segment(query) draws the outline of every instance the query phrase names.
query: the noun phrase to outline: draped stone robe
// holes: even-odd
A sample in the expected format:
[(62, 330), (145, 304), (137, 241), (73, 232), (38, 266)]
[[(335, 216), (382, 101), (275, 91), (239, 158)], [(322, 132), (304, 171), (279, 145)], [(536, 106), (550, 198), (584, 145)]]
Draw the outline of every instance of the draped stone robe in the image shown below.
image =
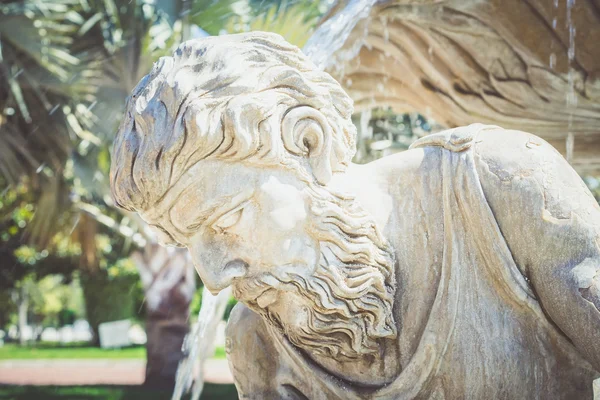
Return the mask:
[[(473, 124), (427, 137), (412, 146), (421, 149), (416, 162), (407, 161), (406, 172), (398, 176), (399, 205), (384, 230), (396, 252), (397, 291), (394, 311), (399, 334), (397, 340), (401, 372), (389, 385), (376, 388), (361, 387), (339, 378), (317, 365), (301, 350), (292, 345), (284, 336), (243, 305), (236, 306), (228, 325), (228, 356), (240, 397), (248, 399), (592, 399), (592, 380), (600, 376), (573, 342), (583, 338), (567, 337), (542, 307), (536, 289), (526, 274), (534, 265), (517, 265), (516, 258), (518, 243), (511, 250), (505, 237), (517, 237), (524, 242), (525, 225), (535, 226), (523, 202), (536, 203), (537, 198), (516, 199), (513, 193), (522, 193), (517, 185), (534, 185), (534, 178), (546, 168), (570, 168), (556, 151), (540, 139), (520, 132), (496, 134), (501, 128)], [(594, 235), (600, 231), (600, 211), (588, 197), (578, 216), (593, 220), (590, 228), (580, 235)], [(558, 257), (568, 244), (557, 235), (545, 233), (547, 237), (530, 239), (548, 241)], [(591, 197), (574, 172), (567, 171), (567, 181), (579, 188), (564, 187), (563, 198), (574, 190)], [(502, 231), (502, 224), (505, 229), (523, 230), (521, 236)], [(551, 196), (545, 193), (546, 208), (552, 211)], [(516, 173), (509, 173), (512, 164), (525, 166)], [(507, 181), (511, 182), (503, 194), (499, 193)], [(498, 200), (488, 201), (486, 196), (497, 196)], [(572, 218), (563, 224), (578, 223)]]

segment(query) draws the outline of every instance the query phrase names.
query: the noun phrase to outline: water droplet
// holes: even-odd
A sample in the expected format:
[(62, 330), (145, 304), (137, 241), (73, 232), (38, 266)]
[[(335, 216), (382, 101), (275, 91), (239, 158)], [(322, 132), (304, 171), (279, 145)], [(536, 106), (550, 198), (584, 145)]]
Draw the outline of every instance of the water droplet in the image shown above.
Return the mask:
[(574, 140), (574, 134), (570, 131), (567, 136), (566, 143), (566, 159), (568, 162), (572, 162), (573, 158)]

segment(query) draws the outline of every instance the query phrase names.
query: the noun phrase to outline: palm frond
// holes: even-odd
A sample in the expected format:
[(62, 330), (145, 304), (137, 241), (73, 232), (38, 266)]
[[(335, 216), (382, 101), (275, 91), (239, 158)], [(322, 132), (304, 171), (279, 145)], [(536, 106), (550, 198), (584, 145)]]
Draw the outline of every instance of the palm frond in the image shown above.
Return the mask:
[[(308, 0), (293, 2), (261, 2), (249, 0), (247, 3), (242, 0), (232, 3), (227, 22), (224, 26), (227, 33), (233, 33), (253, 31), (266, 31), (281, 34), (289, 43), (302, 47), (312, 33), (318, 19), (322, 12), (318, 6), (319, 2)], [(197, 18), (194, 22), (198, 24), (201, 28), (206, 29), (202, 24), (203, 19)]]
[(93, 94), (93, 87), (79, 82), (93, 75), (93, 71), (82, 65), (78, 54), (73, 54), (70, 47), (73, 42), (73, 35), (77, 32), (80, 19), (77, 12), (68, 8), (75, 3), (69, 0), (50, 1), (15, 1), (5, 4), (0, 11), (0, 112), (4, 115), (0, 121), (0, 148), (11, 155), (0, 158), (0, 172), (9, 184), (15, 184), (21, 176), (34, 175), (42, 165), (57, 170), (61, 169), (71, 150), (71, 131), (65, 128), (67, 114), (63, 112), (63, 105), (90, 99)]
[[(142, 0), (19, 0), (4, 2), (0, 10), (0, 178), (5, 184), (15, 185), (24, 177), (29, 177), (28, 182), (44, 193), (36, 207), (37, 211), (28, 238), (40, 246), (46, 244), (57, 226), (49, 218), (58, 218), (65, 199), (71, 198), (75, 189), (77, 198), (82, 196), (100, 203), (108, 191), (108, 183), (102, 180), (108, 171), (98, 171), (98, 159), (105, 154), (112, 141), (127, 95), (160, 55), (170, 52), (181, 36), (181, 24), (172, 25), (167, 22), (174, 19)], [(69, 159), (73, 160), (69, 168), (66, 164)], [(69, 170), (69, 176), (62, 175)]]

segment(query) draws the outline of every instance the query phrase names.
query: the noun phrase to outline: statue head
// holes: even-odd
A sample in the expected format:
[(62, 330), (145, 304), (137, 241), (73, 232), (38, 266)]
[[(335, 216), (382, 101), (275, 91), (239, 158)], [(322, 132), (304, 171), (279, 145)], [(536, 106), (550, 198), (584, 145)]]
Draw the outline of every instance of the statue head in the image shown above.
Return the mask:
[(376, 340), (396, 336), (392, 308), (395, 286), (392, 251), (372, 219), (352, 197), (337, 193), (328, 186), (334, 175), (344, 173), (354, 153), (355, 129), (351, 121), (352, 101), (333, 78), (318, 69), (297, 49), (275, 34), (255, 33), (213, 37), (184, 42), (171, 57), (161, 58), (135, 88), (126, 105), (125, 115), (114, 144), (111, 177), (112, 194), (119, 207), (138, 212), (164, 243), (187, 247), (206, 287), (214, 293), (232, 284), (234, 295), (284, 333), (294, 344), (327, 355), (352, 358), (377, 351)]

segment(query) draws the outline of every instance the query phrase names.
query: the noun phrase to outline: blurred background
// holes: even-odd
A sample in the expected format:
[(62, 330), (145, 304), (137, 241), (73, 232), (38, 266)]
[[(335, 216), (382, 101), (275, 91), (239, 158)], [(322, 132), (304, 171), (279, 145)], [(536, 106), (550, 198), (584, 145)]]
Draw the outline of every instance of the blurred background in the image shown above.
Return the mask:
[[(193, 385), (195, 392), (184, 396), (221, 399), (237, 399), (225, 358), (223, 329), (234, 300), (227, 294), (205, 301), (204, 320), (197, 322), (203, 298), (202, 286), (184, 250), (160, 248), (139, 219), (114, 207), (109, 190), (110, 149), (128, 93), (161, 55), (169, 55), (178, 44), (190, 38), (258, 30), (276, 32), (306, 51), (319, 66), (331, 72), (350, 93), (357, 103), (358, 150), (355, 161), (362, 163), (408, 148), (415, 139), (444, 128), (480, 121), (531, 131), (550, 141), (573, 163), (597, 198), (600, 194), (598, 167), (600, 161), (599, 118), (598, 51), (581, 41), (585, 30), (592, 39), (599, 35), (597, 19), (584, 18), (592, 1), (564, 2), (545, 1), (555, 14), (517, 19), (510, 12), (492, 8), (500, 17), (486, 27), (402, 9), (399, 1), (232, 0), (4, 0), (0, 2), (0, 399), (169, 399), (177, 379), (179, 397)], [(519, 61), (486, 35), (489, 60), (482, 60), (469, 35), (484, 27), (503, 37)], [(551, 46), (510, 44), (506, 35), (560, 41), (546, 56), (532, 50)], [(546, 28), (546, 36), (533, 32), (537, 22)], [(493, 24), (514, 27), (513, 33), (506, 33)], [(452, 53), (443, 66), (438, 64), (445, 52)], [(445, 72), (436, 75), (427, 64)], [(452, 43), (434, 35), (454, 38)], [(533, 102), (531, 92), (540, 94)]]

